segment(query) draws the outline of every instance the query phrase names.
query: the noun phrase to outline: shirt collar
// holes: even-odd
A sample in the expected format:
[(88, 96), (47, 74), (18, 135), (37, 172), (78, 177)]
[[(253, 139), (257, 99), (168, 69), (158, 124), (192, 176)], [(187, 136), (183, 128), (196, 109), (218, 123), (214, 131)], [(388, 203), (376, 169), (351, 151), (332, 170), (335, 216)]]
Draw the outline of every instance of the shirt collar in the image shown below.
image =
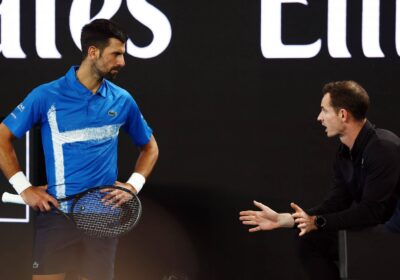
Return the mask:
[(360, 131), (357, 137), (351, 150), (351, 152), (348, 147), (343, 144), (340, 146), (342, 146), (340, 150), (342, 156), (350, 156), (352, 160), (353, 159), (355, 159), (360, 155), (358, 154), (362, 153), (370, 138), (375, 132), (375, 126), (372, 124), (367, 120), (366, 122)]
[[(73, 90), (78, 93), (81, 94), (92, 96), (93, 94), (92, 92), (83, 85), (81, 83), (77, 78), (76, 75), (76, 71), (78, 70), (79, 66), (75, 65), (70, 68), (66, 75), (66, 78), (68, 83)], [(97, 92), (100, 96), (105, 97), (107, 96), (107, 82), (104, 78)]]
[(359, 133), (352, 148), (351, 153), (352, 158), (356, 158), (360, 152), (361, 153), (362, 153), (371, 136), (375, 131), (375, 127), (367, 120), (366, 122)]

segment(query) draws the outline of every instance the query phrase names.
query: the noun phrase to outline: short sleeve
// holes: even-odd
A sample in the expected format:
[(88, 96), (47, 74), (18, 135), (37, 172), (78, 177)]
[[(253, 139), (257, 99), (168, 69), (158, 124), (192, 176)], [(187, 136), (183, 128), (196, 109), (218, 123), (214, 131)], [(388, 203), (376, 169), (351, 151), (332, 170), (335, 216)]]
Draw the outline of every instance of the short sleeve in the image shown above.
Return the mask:
[(140, 147), (148, 143), (149, 142), (153, 132), (151, 128), (148, 125), (137, 105), (133, 98), (129, 95), (128, 102), (128, 108), (129, 108), (128, 112), (127, 119), (123, 127), (123, 128), (130, 136), (135, 144)]
[(3, 122), (18, 139), (25, 135), (26, 132), (31, 129), (31, 127), (40, 121), (41, 117), (40, 109), (41, 105), (40, 96), (40, 91), (34, 90), (18, 105), (16, 107), (3, 121)]

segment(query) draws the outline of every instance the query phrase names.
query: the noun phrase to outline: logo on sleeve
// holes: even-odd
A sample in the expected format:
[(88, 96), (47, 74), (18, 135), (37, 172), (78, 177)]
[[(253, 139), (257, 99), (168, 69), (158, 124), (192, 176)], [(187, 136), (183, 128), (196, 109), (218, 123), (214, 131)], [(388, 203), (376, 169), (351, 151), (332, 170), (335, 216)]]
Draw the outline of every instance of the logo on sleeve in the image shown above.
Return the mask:
[(23, 112), (25, 108), (23, 104), (22, 103), (17, 106), (17, 107), (20, 112)]

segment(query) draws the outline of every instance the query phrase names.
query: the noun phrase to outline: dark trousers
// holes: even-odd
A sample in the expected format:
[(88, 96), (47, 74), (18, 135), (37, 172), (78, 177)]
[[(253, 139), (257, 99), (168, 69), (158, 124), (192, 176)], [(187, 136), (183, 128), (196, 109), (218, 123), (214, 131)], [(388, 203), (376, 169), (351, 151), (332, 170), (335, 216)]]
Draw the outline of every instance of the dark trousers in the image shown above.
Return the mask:
[(339, 269), (337, 265), (338, 257), (338, 232), (336, 231), (327, 232), (319, 231), (313, 231), (301, 237), (298, 236), (298, 232), (297, 230), (295, 238), (296, 249), (299, 259), (310, 280), (335, 280), (340, 279)]

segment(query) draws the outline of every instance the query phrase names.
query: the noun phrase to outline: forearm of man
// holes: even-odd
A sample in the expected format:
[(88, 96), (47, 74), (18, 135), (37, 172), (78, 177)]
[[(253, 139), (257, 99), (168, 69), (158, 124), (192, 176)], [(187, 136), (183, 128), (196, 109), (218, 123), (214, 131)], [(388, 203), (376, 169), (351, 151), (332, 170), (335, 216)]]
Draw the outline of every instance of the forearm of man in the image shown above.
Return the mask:
[(351, 205), (353, 200), (352, 199), (350, 195), (346, 192), (341, 192), (337, 189), (332, 191), (326, 196), (326, 197), (323, 202), (313, 207), (306, 210), (306, 212), (310, 215), (314, 215), (324, 213), (328, 213), (339, 212), (349, 208)]
[(14, 139), (14, 137), (7, 127), (2, 123), (0, 125), (0, 167), (3, 173), (8, 180), (16, 173), (21, 170), (12, 142)]
[(140, 173), (142, 175), (146, 178), (148, 177), (153, 169), (158, 158), (158, 156), (159, 152), (157, 143), (154, 137), (155, 136), (152, 136), (149, 142), (141, 148), (140, 153), (137, 160), (135, 165), (134, 172)]
[(327, 222), (325, 228), (327, 230), (337, 230), (353, 228), (361, 228), (365, 227), (374, 226), (381, 222), (378, 216), (374, 213), (373, 208), (377, 209), (369, 203), (367, 204), (363, 203), (359, 203), (359, 204), (341, 212), (325, 214), (323, 215)]

